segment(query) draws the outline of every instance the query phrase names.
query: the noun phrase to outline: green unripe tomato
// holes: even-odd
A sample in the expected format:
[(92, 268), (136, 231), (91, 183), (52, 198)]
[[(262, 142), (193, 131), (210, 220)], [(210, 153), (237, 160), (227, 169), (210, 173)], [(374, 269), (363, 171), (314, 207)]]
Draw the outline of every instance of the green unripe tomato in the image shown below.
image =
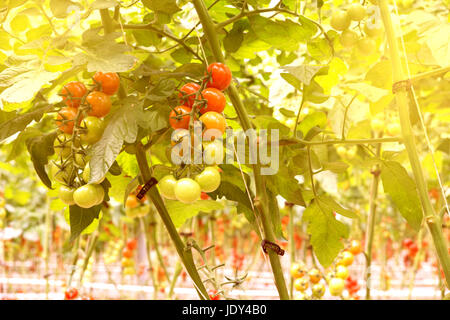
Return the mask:
[(342, 158), (345, 158), (347, 155), (347, 149), (343, 146), (338, 146), (336, 149), (337, 154)]
[(185, 178), (178, 180), (175, 186), (175, 193), (176, 199), (182, 202), (187, 204), (192, 203), (199, 199), (200, 199), (201, 194), (201, 190), (200, 186), (197, 182), (192, 179), (188, 178)]
[(73, 196), (75, 204), (82, 208), (90, 208), (98, 204), (101, 194), (99, 194), (99, 190), (97, 186), (91, 184), (87, 184), (80, 187), (74, 191)]
[(347, 149), (346, 154), (347, 158), (351, 159), (355, 157), (357, 153), (357, 146), (352, 146)]
[(366, 9), (361, 4), (357, 3), (352, 3), (354, 4), (351, 4), (347, 11), (349, 16), (351, 20), (355, 21), (359, 21), (363, 20), (366, 16)]
[(382, 24), (379, 22), (375, 23), (377, 24), (370, 25), (366, 23), (364, 26), (364, 33), (368, 36), (374, 38), (378, 37), (382, 35), (384, 30)]
[(330, 23), (331, 27), (336, 30), (341, 31), (345, 30), (346, 29), (350, 26), (351, 20), (347, 12), (342, 10), (338, 10), (333, 12)]
[(5, 209), (6, 208), (0, 208), (0, 220), (5, 218), (7, 213)]
[(377, 45), (375, 40), (368, 38), (363, 38), (358, 41), (357, 45), (360, 52), (362, 54), (366, 56), (367, 56), (371, 55), (375, 53), (377, 49)]
[(312, 295), (316, 298), (320, 299), (324, 294), (326, 290), (325, 285), (321, 283), (316, 283), (312, 288)]
[(340, 296), (344, 290), (345, 284), (344, 280), (339, 278), (332, 278), (329, 282), (329, 290), (331, 295), (334, 296)]
[(203, 157), (204, 161), (207, 165), (214, 165), (223, 163), (224, 153), (224, 149), (222, 144), (218, 141), (214, 141), (204, 145)]
[(373, 131), (378, 132), (382, 132), (384, 129), (384, 121), (380, 119), (376, 118), (375, 118), (371, 120), (371, 126), (373, 130)]
[(348, 48), (353, 46), (358, 42), (358, 38), (359, 38), (357, 33), (351, 30), (344, 30), (341, 35), (340, 37), (340, 41), (343, 46)]
[[(83, 171), (82, 178), (86, 183), (91, 182), (89, 181), (90, 179), (90, 165), (88, 162), (87, 164)], [(93, 183), (98, 184), (102, 183), (105, 179), (105, 177), (104, 177), (98, 181), (94, 181), (90, 183)]]
[(336, 277), (341, 279), (346, 280), (348, 278), (349, 274), (348, 268), (347, 267), (342, 265), (338, 265), (336, 268)]
[(75, 156), (75, 162), (78, 166), (82, 168), (86, 166), (89, 161), (90, 160), (88, 156), (87, 156), (77, 153)]
[(167, 199), (173, 200), (177, 199), (175, 195), (175, 186), (177, 183), (177, 181), (173, 175), (168, 175), (164, 177), (158, 182), (158, 183), (161, 195)]
[(80, 136), (81, 141), (84, 143), (91, 144), (91, 145), (95, 143), (100, 140), (103, 134), (104, 128), (104, 121), (99, 118), (93, 116), (89, 116), (85, 118), (84, 118), (82, 122), (81, 127), (86, 129)]
[(386, 133), (390, 136), (397, 136), (401, 134), (401, 128), (399, 124), (397, 123), (389, 123), (386, 127)]
[(201, 191), (206, 192), (206, 193), (215, 191), (219, 186), (221, 182), (221, 178), (220, 173), (215, 167), (206, 167), (205, 170), (195, 177), (195, 181), (200, 185)]
[(105, 192), (103, 186), (99, 184), (94, 184), (95, 188), (96, 187), (98, 195), (98, 201), (96, 205), (102, 204), (103, 201), (105, 196)]
[(75, 202), (73, 196), (75, 189), (69, 187), (64, 185), (63, 185), (59, 188), (58, 193), (58, 195), (61, 201), (68, 205), (72, 205), (76, 203)]
[(293, 295), (293, 300), (307, 300), (307, 294), (306, 296), (305, 292), (299, 291), (295, 291)]

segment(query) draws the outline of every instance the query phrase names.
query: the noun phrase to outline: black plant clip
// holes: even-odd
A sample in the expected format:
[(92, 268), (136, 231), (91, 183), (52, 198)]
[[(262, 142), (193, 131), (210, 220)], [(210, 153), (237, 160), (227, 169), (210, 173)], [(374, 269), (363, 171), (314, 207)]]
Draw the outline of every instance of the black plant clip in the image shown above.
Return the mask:
[(142, 199), (145, 195), (150, 189), (152, 187), (158, 183), (158, 181), (154, 178), (152, 178), (148, 181), (147, 181), (136, 196), (137, 199), (142, 200)]
[(403, 90), (405, 91), (409, 91), (410, 90), (412, 86), (412, 82), (411, 79), (406, 79), (408, 80), (402, 80), (397, 82), (393, 84), (392, 89), (393, 94)]
[(262, 240), (261, 245), (263, 249), (264, 252), (267, 253), (267, 248), (271, 249), (277, 253), (278, 255), (283, 256), (285, 252), (278, 244), (266, 240)]

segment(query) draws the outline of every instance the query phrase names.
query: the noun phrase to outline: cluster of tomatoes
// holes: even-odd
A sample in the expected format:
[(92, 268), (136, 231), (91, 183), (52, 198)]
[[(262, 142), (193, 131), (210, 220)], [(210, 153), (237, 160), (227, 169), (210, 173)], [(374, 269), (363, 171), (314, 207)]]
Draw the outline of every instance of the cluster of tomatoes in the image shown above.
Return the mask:
[(383, 27), (381, 21), (375, 20), (375, 16), (371, 16), (365, 21), (363, 29), (365, 36), (360, 37), (358, 33), (350, 29), (349, 29), (353, 21), (358, 23), (358, 26), (367, 16), (367, 11), (365, 7), (358, 2), (352, 4), (345, 10), (337, 10), (332, 13), (330, 24), (333, 29), (341, 32), (339, 40), (343, 47), (347, 48), (351, 48), (356, 45), (360, 53), (367, 56), (375, 53), (377, 49), (377, 43), (375, 39), (383, 34)]
[(68, 205), (77, 205), (83, 208), (90, 208), (103, 202), (105, 193), (100, 181), (89, 185), (90, 173), (88, 151), (90, 147), (101, 139), (105, 126), (103, 118), (110, 112), (112, 103), (110, 96), (115, 94), (120, 86), (119, 76), (115, 73), (106, 73), (98, 72), (93, 76), (94, 86), (89, 91), (83, 83), (76, 81), (66, 83), (60, 93), (66, 106), (59, 111), (56, 120), (60, 133), (55, 140), (54, 148), (57, 159), (50, 163), (50, 175), (58, 182), (62, 184), (59, 190), (59, 198)]
[(131, 239), (129, 240), (128, 240), (122, 252), (122, 258), (121, 263), (123, 270), (123, 275), (132, 275), (136, 274), (135, 262), (133, 257), (135, 251), (137, 247), (137, 240), (135, 239)]
[(329, 279), (328, 283), (331, 296), (341, 296), (345, 287), (348, 291), (351, 298), (357, 298), (356, 294), (360, 287), (352, 279), (348, 280), (349, 278), (349, 272), (348, 267), (353, 264), (354, 260), (354, 256), (359, 254), (363, 251), (360, 242), (357, 240), (352, 240), (348, 248), (339, 254), (336, 263), (335, 269), (328, 275)]
[[(325, 293), (326, 289), (324, 284), (320, 273), (318, 269), (314, 268), (308, 270), (306, 266), (303, 262), (299, 261), (292, 264), (290, 271), (291, 275), (294, 280), (293, 284), (295, 291), (293, 298), (296, 300), (317, 299), (321, 299)], [(309, 294), (306, 292), (310, 285), (311, 283), (311, 293)]]
[(398, 136), (401, 134), (401, 126), (400, 126), (398, 118), (394, 117), (386, 124), (384, 119), (382, 118), (382, 114), (378, 114), (372, 119), (371, 120), (371, 127), (374, 132), (379, 135), (383, 134), (381, 133), (385, 133), (388, 135), (393, 137)]
[(103, 259), (105, 264), (110, 264), (114, 263), (118, 259), (120, 252), (120, 250), (124, 244), (122, 239), (118, 239), (114, 241), (109, 241), (106, 246), (105, 250), (103, 254)]
[[(357, 282), (350, 277), (348, 267), (353, 263), (355, 255), (360, 254), (362, 250), (360, 242), (356, 240), (352, 240), (349, 247), (338, 255), (336, 263), (333, 268), (326, 276), (322, 276), (319, 270), (315, 268), (309, 269), (306, 266), (303, 262), (296, 262), (291, 265), (290, 273), (294, 280), (293, 285), (295, 290), (294, 299), (296, 300), (315, 299), (321, 299), (325, 293), (327, 284), (329, 292), (333, 296), (341, 297), (345, 288), (346, 288), (351, 298), (355, 299), (357, 298), (356, 294), (359, 289)], [(311, 291), (308, 295), (307, 291), (311, 284)]]
[[(168, 199), (180, 201), (187, 204), (192, 203), (200, 199), (209, 199), (208, 193), (213, 192), (219, 187), (221, 180), (220, 169), (215, 166), (218, 143), (215, 139), (225, 133), (227, 123), (223, 114), (226, 104), (226, 99), (223, 91), (227, 89), (231, 82), (232, 76), (230, 69), (223, 63), (211, 63), (207, 69), (207, 74), (201, 85), (193, 82), (188, 83), (181, 87), (179, 97), (183, 104), (176, 107), (171, 111), (169, 121), (172, 128), (178, 130), (172, 140), (173, 147), (187, 145), (191, 150), (193, 146), (194, 136), (191, 132), (191, 117), (198, 118), (202, 124), (203, 133), (202, 155), (208, 155), (202, 158), (211, 160), (206, 167), (193, 178), (187, 177), (178, 179), (173, 175), (168, 175), (162, 178), (158, 183), (162, 196)], [(178, 154), (183, 157), (183, 149)]]

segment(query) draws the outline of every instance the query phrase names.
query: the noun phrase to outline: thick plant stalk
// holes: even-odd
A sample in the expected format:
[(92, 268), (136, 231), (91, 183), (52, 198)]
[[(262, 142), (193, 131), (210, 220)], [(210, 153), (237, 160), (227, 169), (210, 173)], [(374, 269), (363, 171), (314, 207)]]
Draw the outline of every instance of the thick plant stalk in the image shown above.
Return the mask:
[[(450, 256), (448, 252), (447, 244), (442, 232), (441, 223), (441, 218), (436, 214), (428, 196), (426, 180), (425, 180), (422, 167), (415, 145), (415, 141), (410, 120), (409, 108), (406, 91), (402, 90), (395, 93), (396, 101), (399, 111), (403, 140), (408, 154), (414, 177), (417, 187), (424, 214), (425, 221), (427, 224), (433, 239), (434, 246), (445, 275), (448, 288), (450, 284)], [(378, 2), (389, 45), (393, 74), (393, 79), (394, 83), (405, 80), (405, 75), (402, 66), (397, 39), (390, 14), (387, 0), (378, 0)]]
[(50, 252), (49, 248), (50, 244), (51, 224), (51, 217), (50, 202), (48, 196), (47, 198), (47, 202), (48, 206), (45, 217), (45, 222), (44, 249), (45, 271), (46, 284), (45, 291), (46, 300), (48, 300), (49, 288), (49, 266)]
[[(195, 285), (195, 287), (199, 295), (202, 300), (209, 300), (209, 296), (200, 276), (194, 262), (191, 251), (186, 246), (180, 237), (173, 223), (161, 197), (156, 187), (151, 187), (148, 193), (148, 196), (155, 206), (176, 248), (177, 252), (181, 259), (187, 271)], [(148, 165), (145, 153), (141, 145), (137, 147), (136, 158), (144, 181), (148, 181), (152, 178)]]
[[(290, 264), (292, 268), (293, 263), (295, 263), (296, 255), (295, 248), (296, 248), (295, 244), (294, 233), (294, 208), (291, 206), (289, 206), (289, 220), (288, 231), (288, 235), (290, 254)], [(294, 279), (291, 275), (290, 278), (290, 287), (289, 289), (290, 297), (293, 298), (293, 287)]]
[[(380, 180), (379, 171), (380, 169), (378, 165), (374, 169), (373, 174), (373, 178), (370, 192), (369, 213), (367, 224), (366, 233), (366, 244), (365, 248), (366, 262), (366, 279), (365, 277), (366, 285), (366, 300), (370, 300), (371, 275), (372, 251), (373, 247), (374, 231), (376, 215), (376, 202), (378, 194), (379, 178)], [(380, 154), (381, 148), (381, 143), (377, 146), (376, 153), (378, 157)]]
[[(268, 199), (265, 191), (266, 189), (263, 177), (260, 172), (260, 164), (254, 164), (253, 169), (257, 198), (260, 203), (258, 213), (263, 226), (264, 234), (265, 239), (271, 242), (276, 242), (276, 238), (270, 220), (268, 210)], [(217, 35), (216, 27), (210, 16), (203, 0), (192, 0), (193, 4), (198, 15), (209, 44), (215, 59), (218, 62), (224, 63), (225, 61)], [(280, 261), (277, 253), (272, 250), (268, 250), (269, 258), (276, 285), (279, 295), (282, 300), (289, 300), (289, 296)], [(227, 92), (239, 118), (241, 125), (245, 131), (252, 128), (250, 120), (236, 88), (232, 83), (228, 88)]]

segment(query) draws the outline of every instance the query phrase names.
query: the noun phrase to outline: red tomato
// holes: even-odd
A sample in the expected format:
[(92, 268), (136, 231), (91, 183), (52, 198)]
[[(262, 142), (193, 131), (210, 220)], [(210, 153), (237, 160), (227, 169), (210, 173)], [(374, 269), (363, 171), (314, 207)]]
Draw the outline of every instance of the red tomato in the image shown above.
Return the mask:
[(201, 96), (201, 98), (207, 101), (206, 105), (200, 109), (200, 113), (203, 114), (210, 111), (214, 111), (220, 113), (224, 111), (226, 104), (226, 99), (224, 94), (219, 90), (215, 88), (208, 88), (204, 90), (203, 89)]
[(413, 244), (413, 243), (412, 239), (408, 238), (407, 238), (405, 239), (404, 239), (402, 243), (403, 247), (407, 248)]
[(119, 90), (120, 84), (120, 79), (117, 73), (107, 73), (97, 72), (93, 77), (93, 78), (96, 83), (100, 84), (102, 92), (108, 95), (113, 95)]
[(220, 300), (220, 296), (217, 292), (217, 290), (209, 290), (209, 296), (211, 300)]
[(70, 288), (65, 291), (65, 300), (74, 300), (78, 295), (78, 290), (75, 288)]
[(132, 239), (128, 240), (126, 245), (127, 247), (127, 249), (131, 250), (131, 251), (136, 249), (137, 247), (137, 239)]
[(204, 192), (202, 192), (201, 195), (201, 199), (204, 200), (208, 200), (210, 198), (208, 194)]
[[(180, 92), (178, 95), (179, 97), (182, 101), (183, 105), (190, 107), (192, 107), (195, 101), (195, 93), (199, 91), (201, 87), (198, 84), (194, 83), (188, 83), (181, 87)], [(184, 97), (187, 96), (188, 94), (188, 97)]]
[(80, 104), (82, 99), (87, 92), (87, 90), (84, 84), (80, 82), (76, 81), (75, 81), (65, 84), (60, 93), (63, 97), (63, 101), (65, 102), (67, 106), (75, 108), (78, 108)]
[(169, 122), (173, 129), (187, 129), (189, 128), (191, 108), (186, 106), (178, 106), (172, 110), (169, 116)]
[(131, 258), (133, 256), (133, 252), (127, 248), (126, 247), (123, 251), (123, 257), (127, 258)]
[(232, 79), (232, 75), (231, 71), (228, 66), (222, 63), (213, 63), (208, 66), (207, 72), (211, 75), (210, 81), (206, 84), (208, 88), (214, 88), (218, 89), (222, 91), (227, 89), (230, 84)]
[(59, 129), (63, 132), (69, 134), (73, 134), (74, 124), (78, 111), (76, 108), (68, 107), (64, 107), (58, 112), (56, 123)]
[(107, 94), (98, 91), (94, 91), (87, 96), (86, 100), (89, 104), (91, 108), (90, 112), (87, 114), (90, 116), (94, 116), (100, 118), (101, 118), (107, 115), (110, 111), (112, 104), (110, 98)]

